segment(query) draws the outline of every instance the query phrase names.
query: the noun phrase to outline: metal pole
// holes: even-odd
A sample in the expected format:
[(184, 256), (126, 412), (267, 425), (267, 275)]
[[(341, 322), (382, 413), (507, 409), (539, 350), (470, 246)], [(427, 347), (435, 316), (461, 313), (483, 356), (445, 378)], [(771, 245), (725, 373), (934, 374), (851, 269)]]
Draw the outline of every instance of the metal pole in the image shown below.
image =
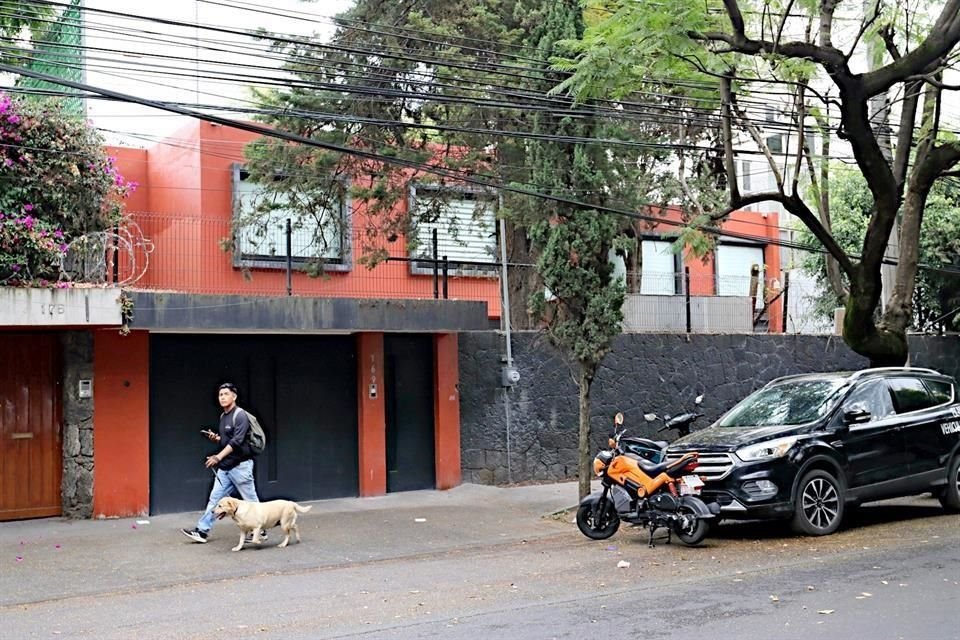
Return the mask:
[[(511, 335), (510, 312), (506, 242), (506, 227), (504, 218), (500, 217), (499, 223), (500, 237), (501, 271), (502, 304), (501, 315), (505, 334), (506, 354), (506, 363), (509, 368), (513, 366)], [(511, 448), (511, 414), (509, 389), (503, 386), (503, 392), (506, 426), (506, 449), (507, 477), (508, 483), (512, 483)], [(499, 209), (502, 214), (502, 193), (499, 197)]]
[(787, 334), (788, 322), (789, 300), (789, 283), (790, 273), (788, 271), (784, 273), (784, 283), (782, 301), (782, 316), (781, 321), (783, 334)]
[(439, 275), (438, 252), (438, 231), (435, 227), (432, 232), (433, 281), (433, 292), (435, 300), (439, 298)]
[[(506, 248), (506, 228), (504, 219), (502, 217), (499, 222), (500, 232), (501, 272), (502, 304), (501, 314), (505, 333), (506, 343), (506, 362), (507, 366), (512, 366), (513, 362), (512, 357), (510, 310), (507, 261)], [(502, 206), (502, 195), (501, 198), (501, 208)]]
[(286, 279), (287, 295), (292, 296), (292, 230), (291, 219), (287, 218), (286, 223)]
[(686, 325), (686, 331), (688, 334), (692, 331), (691, 308), (690, 277), (690, 271), (689, 267), (684, 267), (684, 277)]
[(442, 258), (442, 289), (443, 299), (448, 299), (448, 277), (449, 267), (448, 256), (444, 255)]

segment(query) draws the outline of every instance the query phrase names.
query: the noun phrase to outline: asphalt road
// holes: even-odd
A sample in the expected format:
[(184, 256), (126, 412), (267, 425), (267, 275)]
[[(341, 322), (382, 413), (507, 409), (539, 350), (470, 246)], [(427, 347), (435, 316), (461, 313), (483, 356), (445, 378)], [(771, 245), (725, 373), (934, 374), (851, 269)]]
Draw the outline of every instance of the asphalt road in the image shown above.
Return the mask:
[[(826, 639), (960, 639), (960, 516), (945, 516), (933, 499), (913, 499), (865, 507), (842, 532), (823, 538), (796, 537), (774, 523), (723, 524), (702, 547), (690, 548), (675, 544), (647, 548), (645, 532), (627, 529), (605, 542), (588, 541), (566, 520), (551, 523), (547, 535), (535, 539), (447, 548), (426, 553), (280, 571), (246, 571), (244, 552), (228, 556), (234, 575), (218, 566), (208, 579), (195, 577), (182, 584), (157, 583), (144, 574), (142, 587), (82, 595), (29, 601), (0, 608), (0, 638), (310, 638), (442, 638), (450, 640), (585, 638)], [(219, 560), (224, 554), (196, 556)]]

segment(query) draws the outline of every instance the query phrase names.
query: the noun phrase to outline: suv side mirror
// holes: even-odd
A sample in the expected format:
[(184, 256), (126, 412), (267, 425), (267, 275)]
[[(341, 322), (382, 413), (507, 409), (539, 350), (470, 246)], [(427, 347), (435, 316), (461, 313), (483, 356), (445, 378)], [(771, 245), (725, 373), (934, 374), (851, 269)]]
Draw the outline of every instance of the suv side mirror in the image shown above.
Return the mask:
[(870, 421), (872, 417), (871, 413), (864, 405), (857, 403), (843, 412), (843, 424), (847, 426), (855, 424), (862, 424)]

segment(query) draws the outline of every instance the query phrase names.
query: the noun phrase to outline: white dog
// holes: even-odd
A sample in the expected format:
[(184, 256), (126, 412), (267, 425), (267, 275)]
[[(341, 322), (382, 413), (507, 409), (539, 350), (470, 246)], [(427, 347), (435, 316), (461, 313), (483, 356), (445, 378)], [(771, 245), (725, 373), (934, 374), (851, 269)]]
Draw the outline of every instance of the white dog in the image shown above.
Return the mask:
[(288, 545), (291, 533), (295, 534), (297, 542), (300, 542), (300, 535), (296, 522), (298, 513), (306, 513), (313, 507), (302, 506), (292, 501), (284, 500), (276, 500), (265, 502), (251, 502), (224, 496), (213, 510), (219, 520), (228, 515), (234, 520), (240, 529), (240, 537), (238, 545), (232, 548), (234, 552), (242, 549), (247, 534), (252, 532), (252, 543), (261, 544), (261, 532), (268, 528), (280, 526), (286, 535), (277, 548), (282, 548)]

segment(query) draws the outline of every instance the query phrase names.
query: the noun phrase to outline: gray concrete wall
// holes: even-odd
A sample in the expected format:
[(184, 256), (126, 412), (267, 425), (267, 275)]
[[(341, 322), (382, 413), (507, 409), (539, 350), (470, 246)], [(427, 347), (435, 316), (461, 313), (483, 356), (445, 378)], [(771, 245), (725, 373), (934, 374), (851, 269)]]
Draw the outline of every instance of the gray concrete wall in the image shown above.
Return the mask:
[[(839, 337), (829, 336), (624, 334), (619, 336), (593, 384), (591, 420), (595, 449), (608, 437), (613, 414), (622, 410), (631, 434), (654, 437), (656, 432), (641, 418), (645, 412), (676, 414), (692, 407), (695, 396), (705, 395), (699, 427), (706, 426), (754, 389), (779, 376), (812, 371), (863, 369), (868, 361), (849, 350)], [(464, 481), (488, 484), (569, 479), (576, 475), (577, 443), (577, 392), (574, 367), (569, 366), (539, 333), (520, 332), (513, 335), (514, 358), (522, 380), (509, 391), (499, 386), (504, 346), (503, 336), (493, 331), (460, 334), (460, 362), (462, 466)], [(960, 336), (911, 338), (911, 365), (931, 367), (960, 378)]]

